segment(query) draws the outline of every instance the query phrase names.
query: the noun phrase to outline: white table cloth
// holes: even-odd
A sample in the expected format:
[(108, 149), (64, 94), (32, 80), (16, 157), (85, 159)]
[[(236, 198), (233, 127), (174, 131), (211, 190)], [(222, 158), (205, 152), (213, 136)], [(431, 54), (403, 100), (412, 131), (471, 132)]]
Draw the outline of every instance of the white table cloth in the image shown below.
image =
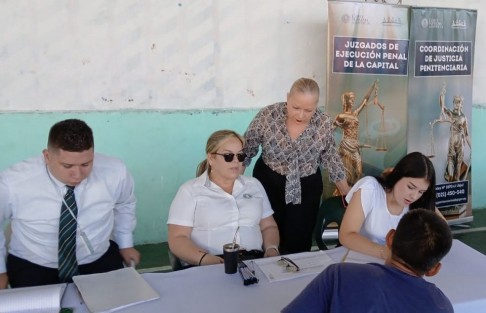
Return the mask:
[[(196, 267), (181, 271), (163, 274), (146, 274), (142, 275), (151, 286), (160, 294), (160, 299), (131, 307), (118, 312), (177, 312), (186, 313), (190, 312), (203, 313), (229, 312), (233, 313), (244, 312), (279, 312), (316, 276), (308, 276), (286, 281), (270, 283), (257, 267), (257, 277), (261, 280), (257, 285), (243, 286), (243, 282), (239, 273), (231, 275), (225, 274), (223, 265), (212, 265), (214, 266)], [(450, 253), (444, 259), (442, 269), (438, 275), (427, 279), (437, 285), (450, 299), (456, 312), (486, 312), (486, 256), (455, 239)], [(74, 286), (70, 284), (62, 301), (62, 307), (74, 307), (76, 313), (88, 312), (85, 305), (81, 304)], [(342, 247), (325, 252), (336, 262), (340, 262), (347, 250)]]

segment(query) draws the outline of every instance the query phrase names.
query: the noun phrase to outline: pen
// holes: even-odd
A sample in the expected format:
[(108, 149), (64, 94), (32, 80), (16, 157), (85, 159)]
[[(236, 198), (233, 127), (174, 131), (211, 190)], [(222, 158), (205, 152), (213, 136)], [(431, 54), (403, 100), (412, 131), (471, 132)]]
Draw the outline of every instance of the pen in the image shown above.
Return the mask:
[(251, 260), (251, 271), (253, 274), (254, 276), (255, 274), (255, 264), (253, 260)]
[(348, 250), (344, 256), (341, 261), (341, 263), (345, 262), (346, 259), (350, 250)]

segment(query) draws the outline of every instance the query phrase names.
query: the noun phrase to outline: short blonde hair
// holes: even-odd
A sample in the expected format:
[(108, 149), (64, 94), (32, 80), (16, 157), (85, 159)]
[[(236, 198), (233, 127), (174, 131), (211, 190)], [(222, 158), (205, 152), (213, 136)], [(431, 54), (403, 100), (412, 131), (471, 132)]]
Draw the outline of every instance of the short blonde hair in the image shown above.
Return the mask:
[(290, 96), (296, 92), (307, 93), (313, 93), (317, 95), (317, 98), (319, 98), (320, 90), (318, 85), (317, 82), (312, 79), (308, 78), (300, 78), (294, 82), (289, 92)]
[[(206, 154), (216, 153), (221, 146), (228, 140), (232, 138), (237, 138), (241, 142), (243, 149), (245, 146), (245, 139), (241, 135), (234, 131), (230, 130), (219, 130), (210, 135), (207, 142), (206, 147)], [(199, 164), (197, 168), (196, 177), (198, 177), (203, 174), (206, 170), (211, 171), (211, 168), (208, 162), (207, 157)]]

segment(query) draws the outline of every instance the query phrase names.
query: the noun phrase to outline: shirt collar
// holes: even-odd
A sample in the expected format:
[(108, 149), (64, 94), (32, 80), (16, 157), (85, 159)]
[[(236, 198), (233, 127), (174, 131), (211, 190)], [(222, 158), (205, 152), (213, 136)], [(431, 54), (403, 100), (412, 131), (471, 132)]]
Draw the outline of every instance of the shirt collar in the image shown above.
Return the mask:
[(46, 165), (46, 169), (47, 173), (50, 178), (59, 189), (63, 188), (66, 185), (55, 178), (55, 177)]
[[(66, 184), (63, 183), (56, 179), (54, 175), (50, 171), (47, 165), (46, 166), (46, 170), (49, 177), (50, 175), (50, 177), (58, 189), (63, 190), (66, 188)], [(87, 183), (91, 174), (88, 177), (82, 181), (79, 185), (77, 185), (75, 189), (80, 189), (80, 187), (84, 187)]]
[[(195, 184), (205, 186), (206, 188), (210, 188), (212, 183), (213, 184), (214, 184), (209, 178), (208, 171), (206, 170), (205, 172), (198, 177), (197, 176)], [(240, 187), (245, 185), (244, 179), (239, 175), (235, 182), (235, 187), (239, 188)]]

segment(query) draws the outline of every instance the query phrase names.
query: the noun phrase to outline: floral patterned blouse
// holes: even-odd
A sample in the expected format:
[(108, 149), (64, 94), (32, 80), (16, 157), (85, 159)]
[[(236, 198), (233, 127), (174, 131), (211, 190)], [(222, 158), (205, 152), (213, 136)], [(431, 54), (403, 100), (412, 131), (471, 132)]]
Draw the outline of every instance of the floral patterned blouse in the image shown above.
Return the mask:
[(258, 113), (250, 124), (244, 135), (246, 142), (245, 152), (248, 156), (242, 165), (246, 167), (251, 163), (251, 159), (258, 153), (260, 144), (262, 148), (262, 157), (265, 164), (277, 173), (286, 177), (285, 197), (286, 203), (301, 204), (301, 189), (300, 178), (314, 174), (320, 165), (329, 173), (331, 182), (337, 182), (346, 178), (345, 169), (337, 152), (330, 117), (318, 109), (312, 117), (308, 125), (301, 135), (294, 140), (290, 138), (286, 125), (287, 110), (286, 103), (282, 102), (265, 107)]

